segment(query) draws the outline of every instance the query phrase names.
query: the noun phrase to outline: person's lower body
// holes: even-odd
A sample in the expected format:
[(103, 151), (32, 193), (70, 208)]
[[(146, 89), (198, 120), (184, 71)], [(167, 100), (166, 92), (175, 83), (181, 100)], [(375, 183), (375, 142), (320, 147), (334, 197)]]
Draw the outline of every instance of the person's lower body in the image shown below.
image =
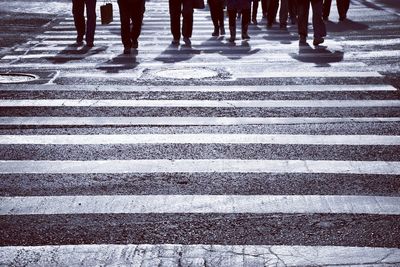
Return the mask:
[(287, 28), (288, 12), (289, 14), (288, 0), (281, 0), (280, 3), (279, 20), (280, 24), (280, 28), (282, 29), (286, 29)]
[(313, 44), (318, 45), (324, 42), (324, 38), (326, 35), (326, 27), (322, 18), (322, 0), (298, 0), (298, 27), (299, 41), (301, 45), (305, 45), (308, 33), (308, 21), (310, 5), (311, 4), (313, 12), (313, 19), (314, 39)]
[(229, 15), (228, 17), (229, 21), (229, 25), (230, 37), (229, 41), (232, 42), (234, 42), (236, 38), (236, 23), (237, 9), (228, 9), (228, 13)]
[(297, 13), (298, 15), (297, 8), (297, 0), (288, 0), (289, 17), (290, 17), (291, 24), (293, 24), (293, 25), (297, 23)]
[[(118, 0), (119, 10), (120, 10), (121, 30), (121, 37), (124, 48), (124, 54), (130, 54), (130, 48), (138, 48), (138, 38), (140, 34), (143, 19), (144, 5), (144, 0)], [(130, 25), (132, 21), (132, 26)]]
[(279, 0), (268, 0), (267, 3), (267, 7), (268, 11), (267, 16), (267, 27), (272, 27), (272, 26), (276, 21), (277, 12), (279, 7)]
[[(94, 43), (94, 39), (96, 24), (96, 0), (73, 0), (72, 2), (73, 6), (72, 9), (74, 20), (75, 27), (77, 32), (77, 36), (76, 40), (77, 44), (82, 44), (84, 36), (86, 36), (86, 43), (88, 47), (93, 47)], [(86, 6), (87, 23), (86, 23), (84, 14), (85, 6)]]
[(214, 32), (213, 30), (212, 36), (219, 36), (219, 34), (223, 35), (225, 34), (224, 23), (224, 11), (223, 13), (224, 4), (222, 0), (209, 0), (208, 3), (209, 3), (210, 13), (214, 27)]
[(77, 32), (76, 42), (79, 46), (83, 44), (83, 39), (86, 32), (86, 24), (84, 14), (84, 10), (85, 4), (84, 0), (73, 0), (72, 3), (72, 11), (74, 19), (75, 28)]
[(245, 40), (251, 39), (250, 38), (250, 36), (248, 34), (248, 26), (250, 22), (250, 18), (251, 10), (250, 8), (248, 9), (242, 9), (242, 14), (241, 31), (242, 39)]
[(269, 0), (261, 0), (262, 16), (264, 18), (268, 17), (267, 16), (268, 11), (267, 2)]
[(180, 19), (181, 15), (183, 16), (182, 27), (182, 31), (183, 39), (186, 45), (191, 45), (190, 39), (192, 35), (193, 25), (193, 6), (191, 0), (169, 0), (169, 8), (171, 24), (171, 32), (173, 36), (172, 44), (179, 44), (181, 34), (180, 25)]
[(331, 7), (332, 0), (323, 0), (323, 9), (322, 14), (323, 20), (326, 20), (326, 22), (329, 18)]
[(339, 21), (344, 21), (347, 17), (347, 13), (350, 6), (350, 0), (336, 0), (337, 4), (337, 6), (339, 17)]
[(255, 0), (251, 3), (253, 4), (252, 7), (252, 11), (251, 22), (255, 25), (257, 25), (258, 21), (257, 23), (257, 16), (259, 3), (258, 1), (260, 0)]

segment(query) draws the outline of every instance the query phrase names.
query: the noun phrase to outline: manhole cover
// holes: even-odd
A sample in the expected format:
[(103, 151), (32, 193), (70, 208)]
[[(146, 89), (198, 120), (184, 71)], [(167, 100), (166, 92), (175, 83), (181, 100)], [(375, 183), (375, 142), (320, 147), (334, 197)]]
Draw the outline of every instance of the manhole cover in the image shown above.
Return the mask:
[(212, 70), (201, 68), (186, 68), (184, 69), (174, 69), (162, 70), (155, 73), (155, 75), (162, 78), (177, 79), (197, 79), (210, 78), (218, 76), (218, 72)]
[(31, 81), (35, 80), (39, 78), (38, 76), (32, 74), (14, 73), (0, 73), (0, 83), (22, 83)]

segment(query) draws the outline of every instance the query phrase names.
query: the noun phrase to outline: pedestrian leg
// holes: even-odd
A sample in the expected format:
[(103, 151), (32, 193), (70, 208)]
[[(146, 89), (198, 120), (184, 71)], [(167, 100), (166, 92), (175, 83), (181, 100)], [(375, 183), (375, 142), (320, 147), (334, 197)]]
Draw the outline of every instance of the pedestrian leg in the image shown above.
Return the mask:
[(76, 40), (77, 44), (81, 44), (83, 41), (83, 37), (85, 34), (86, 27), (85, 22), (84, 11), (84, 7), (85, 3), (84, 0), (73, 0), (72, 3), (72, 11), (74, 19), (75, 29), (76, 27), (77, 35)]
[(140, 35), (145, 7), (145, 0), (135, 0), (133, 8), (131, 10), (131, 20), (133, 24), (132, 26), (131, 35), (132, 48), (138, 48), (138, 39)]
[(237, 9), (228, 9), (229, 19), (229, 23), (230, 37), (229, 41), (232, 42), (234, 42), (236, 38), (236, 23)]
[(350, 4), (350, 0), (337, 0), (337, 7), (339, 16), (339, 20), (342, 21), (346, 19), (347, 18), (347, 14)]
[(85, 0), (86, 2), (87, 22), (86, 39), (86, 43), (88, 47), (93, 47), (94, 45), (94, 38), (96, 26), (96, 0)]
[(329, 18), (331, 8), (331, 4), (332, 0), (323, 0), (323, 11), (322, 13), (323, 19), (327, 21)]
[(279, 14), (280, 28), (282, 29), (286, 29), (287, 27), (288, 14), (289, 10), (288, 5), (288, 0), (281, 0), (280, 3), (280, 10)]
[(300, 40), (299, 41), (301, 45), (302, 45), (306, 44), (306, 40), (308, 33), (308, 21), (310, 4), (310, 0), (298, 0), (298, 32)]
[(322, 18), (322, 0), (312, 0), (311, 2), (313, 13), (313, 22), (314, 36), (314, 40), (313, 45), (318, 45), (324, 42), (324, 38), (322, 38), (326, 36), (326, 27), (324, 22)]
[(173, 40), (172, 43), (175, 44), (179, 44), (180, 36), (181, 36), (180, 27), (180, 20), (182, 7), (182, 3), (181, 0), (169, 0), (169, 4), (170, 22), (171, 32), (173, 36)]

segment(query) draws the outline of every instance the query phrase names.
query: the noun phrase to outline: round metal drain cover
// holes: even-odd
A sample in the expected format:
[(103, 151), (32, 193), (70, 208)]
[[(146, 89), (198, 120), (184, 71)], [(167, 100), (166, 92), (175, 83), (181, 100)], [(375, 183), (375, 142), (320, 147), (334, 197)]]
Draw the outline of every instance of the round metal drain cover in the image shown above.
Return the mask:
[(3, 83), (22, 83), (31, 81), (35, 80), (39, 78), (38, 76), (32, 74), (16, 73), (0, 73), (0, 84)]
[(187, 68), (183, 69), (168, 69), (159, 71), (155, 73), (155, 75), (162, 78), (177, 79), (197, 79), (210, 78), (218, 76), (218, 72), (217, 72), (213, 70), (202, 68)]

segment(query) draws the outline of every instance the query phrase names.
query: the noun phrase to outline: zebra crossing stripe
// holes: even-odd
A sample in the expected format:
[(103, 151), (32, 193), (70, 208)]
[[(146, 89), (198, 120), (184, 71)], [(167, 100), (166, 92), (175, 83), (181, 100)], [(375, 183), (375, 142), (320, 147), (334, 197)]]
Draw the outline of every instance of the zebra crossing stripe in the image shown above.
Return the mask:
[(205, 86), (201, 85), (197, 86), (126, 86), (118, 85), (112, 86), (70, 85), (59, 85), (55, 86), (45, 85), (18, 85), (16, 86), (11, 84), (9, 85), (0, 87), (0, 91), (63, 91), (85, 91), (108, 92), (207, 92), (205, 93), (212, 92), (370, 92), (377, 91), (381, 92), (390, 91), (398, 91), (395, 87), (388, 85), (371, 84), (367, 85), (349, 85), (345, 86), (331, 85), (320, 85), (316, 86), (302, 85), (294, 85), (286, 86), (279, 85), (257, 86)]
[(318, 213), (341, 214), (368, 214), (391, 215), (400, 215), (400, 197), (362, 196), (294, 195), (118, 195), (78, 196), (39, 196), (17, 197), (0, 197), (0, 216), (13, 215), (42, 215), (65, 214), (120, 214), (177, 213), (248, 213), (269, 214), (274, 213), (297, 214), (313, 214)]
[(131, 244), (125, 245), (102, 244), (98, 245), (12, 246), (0, 247), (0, 266), (22, 265), (27, 262), (35, 262), (35, 266), (98, 266), (106, 262), (111, 266), (159, 266), (164, 264), (188, 266), (208, 266), (212, 267), (221, 266), (273, 266), (310, 266), (355, 266), (359, 265), (378, 266), (394, 266), (400, 262), (400, 248), (394, 248), (327, 246), (295, 246), (273, 245), (212, 245), (208, 244), (190, 245), (166, 244)]
[(315, 124), (338, 123), (381, 123), (400, 122), (400, 117), (328, 117), (324, 118), (320, 117), (0, 117), (0, 125), (39, 126), (88, 126), (123, 125), (172, 126), (176, 125), (183, 126), (189, 126), (238, 125), (278, 125), (285, 124), (289, 125), (298, 124)]
[(400, 107), (400, 100), (126, 100), (104, 99), (95, 100), (75, 99), (43, 99), (33, 100), (28, 99), (24, 100), (0, 100), (0, 107), (198, 107), (221, 108), (280, 108), (285, 107), (289, 108), (304, 107), (327, 107), (331, 108), (350, 107)]
[(40, 144), (45, 145), (49, 144), (56, 145), (77, 145), (100, 144), (290, 144), (329, 145), (390, 145), (400, 145), (400, 136), (364, 135), (294, 135), (276, 134), (272, 135), (256, 134), (140, 134), (128, 135), (123, 134), (119, 135), (1, 135), (0, 145), (27, 144)]
[(60, 161), (56, 160), (52, 161), (47, 160), (39, 161), (17, 161), (19, 160), (0, 161), (0, 173), (7, 174), (32, 173), (39, 174), (59, 174), (118, 173), (299, 173), (310, 174), (314, 173), (337, 174), (371, 174), (394, 175), (400, 175), (400, 162), (392, 161), (345, 161), (323, 160), (251, 160), (229, 159), (202, 159), (196, 160), (178, 159), (174, 160), (162, 159), (157, 160), (110, 160), (76, 161)]

